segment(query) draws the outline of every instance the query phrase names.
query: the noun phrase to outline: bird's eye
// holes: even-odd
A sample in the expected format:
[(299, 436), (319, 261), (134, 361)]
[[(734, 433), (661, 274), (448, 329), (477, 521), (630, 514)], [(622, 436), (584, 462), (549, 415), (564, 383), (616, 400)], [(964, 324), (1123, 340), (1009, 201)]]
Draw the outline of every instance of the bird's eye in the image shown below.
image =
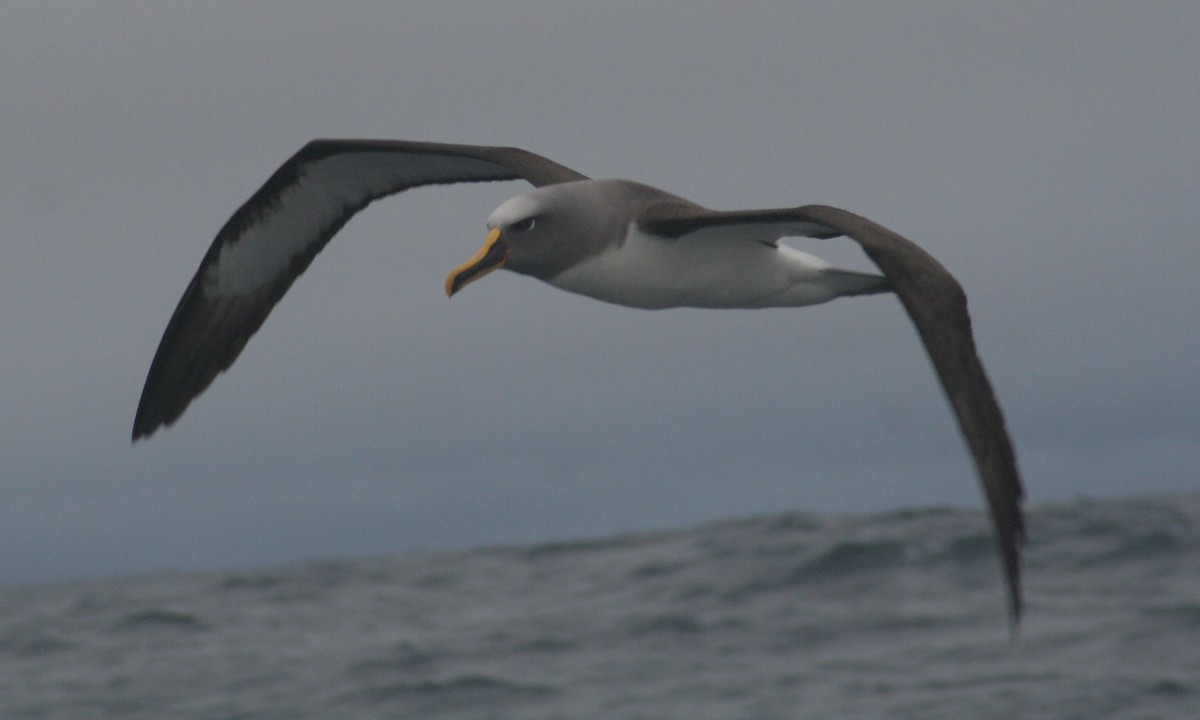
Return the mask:
[(533, 229), (536, 223), (536, 217), (529, 217), (515, 223), (511, 226), (513, 230), (521, 232), (526, 232)]

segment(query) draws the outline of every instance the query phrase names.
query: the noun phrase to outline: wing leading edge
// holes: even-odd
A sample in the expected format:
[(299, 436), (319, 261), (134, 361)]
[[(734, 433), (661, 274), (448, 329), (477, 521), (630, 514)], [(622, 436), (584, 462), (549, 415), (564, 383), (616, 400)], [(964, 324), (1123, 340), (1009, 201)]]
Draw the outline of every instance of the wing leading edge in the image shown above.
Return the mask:
[(382, 140), (313, 140), (287, 160), (219, 231), (171, 317), (151, 365), (135, 417), (132, 435), (135, 441), (178, 419), (193, 399), (203, 392), (219, 374), (229, 367), (284, 294), (326, 244), (353, 215), (377, 199), (425, 185), (524, 179), (536, 186), (586, 179), (583, 175), (541, 156), (515, 148)]
[(939, 262), (916, 244), (875, 222), (838, 208), (815, 205), (792, 208), (725, 212), (708, 210), (697, 206), (665, 206), (642, 225), (660, 236), (686, 241), (687, 236), (713, 227), (761, 224), (787, 226), (797, 235), (825, 239), (844, 235), (857, 242), (887, 278), (915, 326), (946, 395), (975, 464), (986, 497), (1005, 574), (1011, 626), (1015, 628), (1022, 612), (1019, 554), (1025, 531), (1021, 507), (1023, 491), (1013, 449), (1001, 410), (976, 349), (964, 289)]
[(1014, 629), (1022, 613), (1020, 566), (1020, 546), (1026, 538), (1021, 506), (1024, 493), (1012, 445), (1001, 410), (976, 349), (965, 293), (955, 278), (931, 255), (904, 237), (865, 218), (837, 208), (813, 205), (797, 208), (798, 215), (827, 226), (857, 242), (893, 285), (894, 290), (919, 333), (972, 455), (986, 497), (1007, 583), (1010, 625)]

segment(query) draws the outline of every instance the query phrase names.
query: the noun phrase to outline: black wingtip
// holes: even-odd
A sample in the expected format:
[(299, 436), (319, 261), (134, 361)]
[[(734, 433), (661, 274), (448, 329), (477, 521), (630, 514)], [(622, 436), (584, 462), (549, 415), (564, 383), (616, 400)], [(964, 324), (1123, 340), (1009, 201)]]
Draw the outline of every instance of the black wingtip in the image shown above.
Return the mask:
[(1010, 640), (1014, 641), (1018, 638), (1025, 607), (1022, 590), (1021, 558), (1022, 548), (1028, 542), (1022, 512), (1022, 498), (1018, 497), (1016, 502), (1017, 524), (1012, 530), (1010, 537), (1006, 538), (1002, 534), (998, 534), (997, 541), (1001, 548), (1001, 556), (1004, 567), (1008, 605), (1008, 620)]
[(169, 425), (170, 421), (164, 418), (161, 411), (156, 412), (152, 409), (150, 400), (152, 384), (151, 379), (157, 375), (153, 368), (147, 379), (147, 383), (139, 402), (135, 415), (131, 433), (131, 443), (135, 444), (140, 440), (151, 437), (159, 428)]
[(151, 437), (160, 425), (158, 424), (149, 425), (136, 418), (131, 433), (131, 444), (135, 444), (141, 439)]

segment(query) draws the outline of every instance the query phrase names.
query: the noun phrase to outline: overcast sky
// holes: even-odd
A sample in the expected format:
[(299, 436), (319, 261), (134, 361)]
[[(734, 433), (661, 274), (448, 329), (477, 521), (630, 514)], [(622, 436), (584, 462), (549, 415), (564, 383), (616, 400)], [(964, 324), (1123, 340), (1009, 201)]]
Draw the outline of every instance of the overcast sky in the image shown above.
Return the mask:
[[(490, 209), (527, 187), (517, 183), (414, 191), (372, 206), (349, 224), (294, 287), (236, 363), (170, 430), (131, 446), (130, 427), (145, 374), (167, 320), (218, 228), (281, 162), (312, 137), (371, 137), (524, 146), (592, 176), (638, 179), (719, 209), (826, 203), (856, 211), (907, 235), (940, 259), (966, 286), (981, 352), (1009, 421), (1031, 504), (1200, 488), (1200, 3), (700, 3), (425, 3), (0, 3), (0, 584), (173, 569), (213, 568), (670, 528), (715, 518), (799, 509), (838, 514), (941, 505), (982, 507), (972, 467), (915, 333), (893, 296), (853, 298), (805, 310), (648, 312), (603, 305), (510, 273), (496, 273), (447, 301), (442, 279), (479, 246)], [(792, 244), (845, 266), (872, 267), (851, 242), (800, 240)]]

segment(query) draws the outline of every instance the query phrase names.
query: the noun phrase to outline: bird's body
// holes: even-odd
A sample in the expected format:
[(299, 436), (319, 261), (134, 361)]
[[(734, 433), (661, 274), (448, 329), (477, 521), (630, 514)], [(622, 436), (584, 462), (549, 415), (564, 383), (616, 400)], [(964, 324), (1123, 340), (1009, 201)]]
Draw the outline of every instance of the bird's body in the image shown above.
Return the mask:
[[(539, 279), (561, 289), (619, 305), (650, 309), (674, 307), (727, 308), (795, 307), (822, 303), (842, 296), (895, 292), (922, 339), (973, 456), (987, 498), (1006, 575), (1012, 621), (1020, 615), (1019, 546), (1024, 534), (1021, 481), (1000, 409), (977, 354), (963, 290), (942, 265), (910, 241), (866, 219), (835, 208), (815, 205), (767, 210), (714, 211), (656, 188), (625, 180), (594, 180), (538, 155), (516, 148), (373, 140), (320, 140), (309, 143), (281, 166), (222, 227), (170, 319), (147, 377), (132, 430), (135, 441), (178, 419), (195, 397), (232, 363), (278, 301), (339, 229), (358, 211), (374, 200), (413, 188), (440, 184), (524, 179), (536, 188), (504, 203), (488, 217), (489, 232), (482, 249), (445, 279), (448, 296), (499, 267)], [(833, 238), (842, 234), (858, 242), (884, 275), (835, 268), (822, 260), (779, 243), (783, 237)]]
[(863, 294), (872, 288), (881, 293), (887, 290), (886, 280), (879, 276), (837, 269), (814, 256), (789, 247), (716, 236), (682, 242), (661, 239), (631, 225), (622, 247), (590, 258), (546, 281), (555, 287), (611, 303), (643, 309), (682, 307), (721, 309), (754, 309), (770, 307), (796, 307), (823, 303), (845, 294)]
[[(564, 260), (561, 267), (539, 262), (542, 253), (528, 260), (511, 248), (506, 268), (542, 279), (555, 287), (606, 302), (643, 309), (661, 309), (673, 307), (734, 308), (794, 307), (826, 302), (841, 295), (888, 291), (888, 283), (882, 276), (838, 269), (818, 258), (778, 243), (781, 238), (814, 232), (813, 223), (789, 222), (715, 226), (674, 238), (653, 233), (634, 220), (621, 224), (611, 224), (612, 215), (633, 217), (649, 201), (706, 212), (712, 212), (652, 187), (624, 180), (582, 180), (539, 188), (503, 203), (488, 219), (489, 228), (510, 228), (532, 217), (537, 224), (525, 232), (534, 233), (551, 223), (554, 236), (573, 241), (571, 253), (549, 253)], [(561, 207), (571, 208), (570, 226), (552, 210)], [(589, 236), (602, 242), (585, 242)], [(603, 233), (591, 233), (600, 226)]]

